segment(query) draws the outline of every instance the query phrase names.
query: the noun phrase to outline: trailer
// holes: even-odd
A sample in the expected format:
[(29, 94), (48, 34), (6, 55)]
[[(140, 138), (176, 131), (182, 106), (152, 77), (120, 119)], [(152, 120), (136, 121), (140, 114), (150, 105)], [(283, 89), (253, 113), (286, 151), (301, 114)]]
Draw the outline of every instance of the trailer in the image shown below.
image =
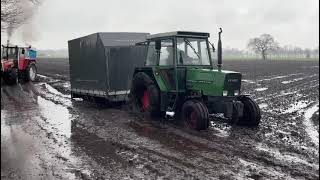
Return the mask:
[(136, 45), (136, 43), (145, 41), (149, 33), (104, 32), (100, 32), (68, 41), (68, 45), (70, 70), (71, 94), (72, 98), (97, 99), (104, 99), (111, 102), (127, 101), (130, 90), (133, 74), (135, 67), (143, 66), (146, 58), (146, 46), (142, 46)]

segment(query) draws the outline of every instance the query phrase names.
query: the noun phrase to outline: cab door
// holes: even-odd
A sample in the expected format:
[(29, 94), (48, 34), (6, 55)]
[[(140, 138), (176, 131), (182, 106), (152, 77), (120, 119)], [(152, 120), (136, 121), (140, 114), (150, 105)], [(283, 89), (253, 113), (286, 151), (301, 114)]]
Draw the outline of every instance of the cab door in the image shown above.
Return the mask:
[(160, 90), (163, 91), (174, 91), (176, 88), (175, 66), (174, 62), (175, 52), (174, 43), (172, 38), (168, 38), (164, 39), (159, 39), (151, 40), (148, 45), (148, 52), (147, 57), (146, 66), (150, 66), (154, 67), (154, 72), (157, 80), (159, 77), (161, 80), (157, 83), (161, 82), (161, 85)]
[(172, 91), (176, 90), (176, 79), (174, 58), (175, 56), (175, 51), (173, 39), (169, 38), (170, 39), (165, 39), (157, 40), (156, 43), (156, 48), (159, 52), (158, 69), (157, 69), (159, 73), (164, 81), (168, 91)]

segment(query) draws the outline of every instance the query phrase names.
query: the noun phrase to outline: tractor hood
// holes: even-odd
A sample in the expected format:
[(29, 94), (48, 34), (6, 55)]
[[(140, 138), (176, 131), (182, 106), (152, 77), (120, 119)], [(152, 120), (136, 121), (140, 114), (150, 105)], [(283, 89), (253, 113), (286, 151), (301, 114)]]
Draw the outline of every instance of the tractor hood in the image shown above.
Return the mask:
[(232, 71), (223, 70), (219, 71), (214, 69), (209, 69), (189, 68), (191, 69), (187, 69), (186, 76), (186, 86), (188, 90), (197, 91), (195, 92), (200, 92), (204, 95), (211, 96), (232, 96), (236, 95), (240, 93), (241, 81), (241, 73)]

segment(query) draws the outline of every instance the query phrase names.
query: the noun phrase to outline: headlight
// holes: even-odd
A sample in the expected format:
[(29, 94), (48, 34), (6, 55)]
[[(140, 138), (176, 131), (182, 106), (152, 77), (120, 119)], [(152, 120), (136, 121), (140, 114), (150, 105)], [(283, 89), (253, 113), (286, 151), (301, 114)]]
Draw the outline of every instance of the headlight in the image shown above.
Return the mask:
[(227, 96), (228, 95), (228, 91), (227, 90), (223, 90), (223, 96)]
[(239, 95), (239, 90), (234, 90), (234, 95), (237, 96)]

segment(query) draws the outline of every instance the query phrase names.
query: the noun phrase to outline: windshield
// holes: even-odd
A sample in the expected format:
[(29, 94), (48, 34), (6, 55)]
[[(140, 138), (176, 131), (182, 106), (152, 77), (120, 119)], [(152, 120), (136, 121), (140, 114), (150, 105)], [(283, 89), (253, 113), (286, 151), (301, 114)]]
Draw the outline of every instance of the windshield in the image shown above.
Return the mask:
[(194, 38), (177, 38), (177, 46), (178, 64), (181, 65), (210, 65), (210, 60), (209, 56), (207, 40), (206, 39)]

